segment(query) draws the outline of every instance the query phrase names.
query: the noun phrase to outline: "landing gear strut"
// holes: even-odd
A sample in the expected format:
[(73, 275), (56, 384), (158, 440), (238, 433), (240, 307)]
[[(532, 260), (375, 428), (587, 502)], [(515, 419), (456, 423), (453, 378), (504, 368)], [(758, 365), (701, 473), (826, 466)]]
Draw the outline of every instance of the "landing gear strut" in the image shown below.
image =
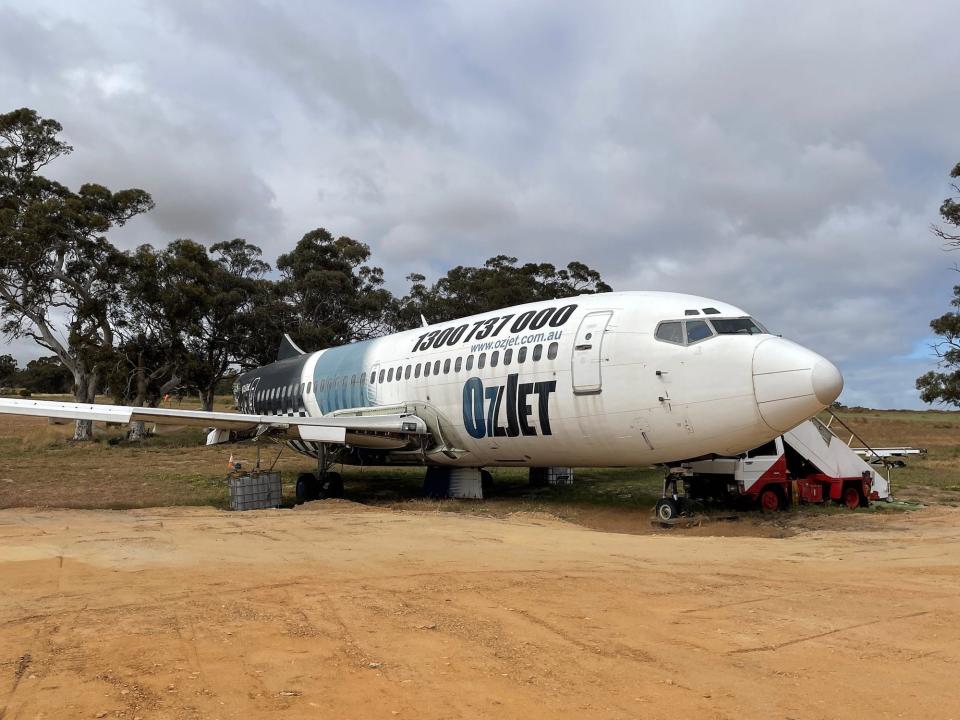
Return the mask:
[(330, 470), (334, 463), (332, 459), (328, 458), (325, 445), (321, 444), (317, 459), (317, 473), (301, 473), (298, 477), (296, 485), (296, 503), (301, 504), (308, 501), (327, 498), (338, 498), (343, 496), (343, 479), (339, 473)]
[(655, 515), (658, 520), (665, 523), (675, 520), (681, 515), (688, 512), (688, 499), (679, 491), (682, 487), (680, 475), (671, 469), (666, 474), (663, 484), (662, 496), (655, 505)]

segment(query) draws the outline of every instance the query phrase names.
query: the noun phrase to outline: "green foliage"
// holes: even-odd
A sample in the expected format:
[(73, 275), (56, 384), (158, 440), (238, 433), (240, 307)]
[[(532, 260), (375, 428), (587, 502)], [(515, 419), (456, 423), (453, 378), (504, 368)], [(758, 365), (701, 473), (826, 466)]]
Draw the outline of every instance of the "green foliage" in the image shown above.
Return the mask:
[(236, 368), (272, 363), (284, 332), (306, 350), (334, 346), (420, 325), (420, 313), (437, 322), (521, 303), (610, 290), (597, 272), (576, 261), (559, 270), (548, 263), (517, 265), (517, 259), (500, 254), (481, 267), (456, 267), (430, 286), (422, 275), (412, 275), (410, 294), (398, 300), (384, 287), (383, 270), (369, 264), (370, 248), (362, 242), (318, 228), (305, 234), (291, 251), (278, 257), (279, 280), (273, 278), (259, 248), (239, 238), (206, 247), (188, 239), (178, 239), (161, 249), (144, 245), (131, 252), (118, 251), (105, 234), (154, 206), (150, 194), (137, 188), (115, 192), (90, 182), (75, 191), (40, 174), (41, 169), (73, 150), (60, 136), (62, 125), (25, 107), (0, 116), (0, 332), (10, 337), (28, 337), (55, 355), (18, 372), (12, 356), (0, 356), (0, 380), (30, 376), (34, 391), (63, 390), (66, 376), (76, 400), (90, 403), (105, 386), (118, 403), (155, 405), (165, 393), (178, 389), (195, 390), (209, 409), (215, 391)]
[(960, 407), (960, 286), (955, 286), (951, 305), (955, 309), (931, 321), (930, 326), (934, 333), (942, 339), (936, 344), (935, 349), (940, 359), (940, 371), (930, 371), (917, 379), (916, 385), (924, 402), (930, 403), (939, 402)]
[[(280, 293), (291, 336), (298, 345), (309, 350), (347, 343), (380, 335), (389, 329), (389, 312), (393, 296), (383, 287), (383, 273), (380, 268), (367, 265), (370, 255), (369, 246), (345, 236), (335, 239), (327, 229), (319, 228), (305, 234), (292, 251), (279, 257), (276, 265), (282, 274), (278, 289)], [(281, 333), (272, 338), (279, 344)]]
[(411, 284), (411, 292), (397, 303), (395, 325), (400, 329), (414, 328), (421, 324), (420, 315), (435, 323), (524, 303), (568, 297), (580, 294), (608, 292), (612, 289), (603, 282), (598, 272), (579, 262), (572, 262), (560, 270), (548, 263), (528, 263), (517, 267), (517, 258), (500, 255), (486, 261), (483, 267), (456, 266), (431, 286), (426, 285), (424, 276), (416, 274), (408, 277)]
[[(933, 226), (932, 231), (950, 246), (955, 247), (960, 247), (960, 198), (946, 198), (940, 208), (940, 214), (944, 223), (953, 227)], [(960, 178), (960, 163), (956, 163), (950, 174), (951, 178)], [(960, 193), (960, 186), (953, 184), (951, 186), (955, 192)]]
[(262, 277), (271, 267), (260, 259), (261, 250), (241, 239), (214, 244), (209, 251), (203, 246), (188, 239), (178, 239), (160, 252), (147, 245), (139, 247), (129, 258), (125, 297), (122, 306), (126, 319), (121, 325), (124, 340), (119, 349), (124, 361), (114, 386), (125, 382), (126, 396), (136, 382), (138, 399), (154, 403), (175, 386), (182, 385), (200, 393), (205, 408), (209, 409), (215, 389), (241, 354), (247, 338), (255, 334), (256, 306), (263, 282)]
[(7, 386), (11, 385), (19, 370), (16, 360), (10, 354), (0, 355), (0, 386)]
[[(940, 371), (930, 371), (917, 379), (916, 384), (922, 400), (929, 403), (937, 402), (956, 406), (960, 406), (960, 286), (955, 286), (953, 299), (950, 304), (954, 309), (931, 321), (930, 326), (934, 333), (942, 339), (935, 345), (935, 350), (940, 360)], [(946, 226), (933, 226), (931, 231), (953, 249), (960, 248), (960, 198), (946, 198), (940, 208), (940, 215)], [(960, 163), (956, 163), (950, 174), (952, 178), (960, 178)], [(953, 190), (960, 194), (960, 187), (952, 183)]]
[[(0, 312), (4, 318), (0, 330), (10, 337), (29, 337), (56, 355), (72, 374), (76, 399), (85, 402), (95, 397), (114, 346), (114, 309), (119, 303), (124, 261), (120, 253), (109, 242), (103, 234), (153, 207), (151, 196), (143, 190), (132, 189), (113, 192), (98, 184), (85, 184), (76, 192), (39, 174), (41, 169), (73, 149), (57, 137), (62, 128), (56, 121), (39, 117), (35, 111), (24, 108), (0, 116)], [(56, 330), (54, 315), (67, 316), (66, 339)]]
[(57, 394), (69, 392), (73, 383), (72, 373), (64, 366), (56, 356), (49, 356), (30, 361), (25, 368), (14, 377), (15, 384), (32, 393)]

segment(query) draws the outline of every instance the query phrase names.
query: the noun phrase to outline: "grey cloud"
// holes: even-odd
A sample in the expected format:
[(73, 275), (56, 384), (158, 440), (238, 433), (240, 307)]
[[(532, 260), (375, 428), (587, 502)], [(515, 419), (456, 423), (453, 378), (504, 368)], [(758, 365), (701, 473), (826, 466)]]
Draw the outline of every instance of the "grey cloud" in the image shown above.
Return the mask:
[[(357, 47), (351, 26), (336, 14), (317, 13), (314, 3), (269, 6), (258, 2), (218, 3), (175, 2), (167, 5), (166, 9), (185, 33), (195, 41), (217, 47), (235, 62), (239, 73), (253, 72), (263, 76), (263, 81), (282, 91), (295, 93), (307, 112), (329, 115), (331, 111), (347, 110), (351, 120), (340, 127), (341, 131), (349, 132), (351, 127), (382, 124), (409, 129), (424, 125), (427, 120), (410, 100), (401, 79), (387, 62)], [(342, 37), (337, 31), (345, 31), (348, 37)]]
[(0, 57), (17, 71), (0, 76), (0, 98), (7, 107), (29, 104), (62, 121), (78, 151), (56, 171), (72, 182), (98, 178), (113, 187), (140, 186), (154, 193), (159, 208), (122, 232), (122, 242), (163, 242), (177, 235), (210, 241), (239, 234), (262, 245), (270, 259), (319, 224), (369, 243), (393, 290), (402, 291), (411, 270), (433, 276), (458, 263), (476, 263), (501, 252), (562, 264), (577, 258), (597, 268), (619, 289), (671, 289), (714, 296), (742, 306), (772, 327), (839, 361), (848, 378), (846, 394), (868, 404), (918, 405), (912, 379), (933, 362), (899, 360), (927, 333), (927, 321), (947, 308), (952, 263), (926, 229), (948, 189), (946, 173), (960, 157), (955, 128), (960, 100), (954, 93), (956, 3), (783, 6), (765, 2), (676, 4), (597, 2), (387, 4), (179, 2), (67, 6), (51, 1), (29, 11), (2, 9)]

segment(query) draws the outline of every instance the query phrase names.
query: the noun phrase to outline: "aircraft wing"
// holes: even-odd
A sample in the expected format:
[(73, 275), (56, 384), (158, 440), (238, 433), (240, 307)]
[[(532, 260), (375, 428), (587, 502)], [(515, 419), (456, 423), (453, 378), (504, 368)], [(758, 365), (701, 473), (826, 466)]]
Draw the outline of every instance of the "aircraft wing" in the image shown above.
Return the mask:
[(158, 424), (204, 427), (213, 429), (208, 438), (208, 444), (224, 442), (230, 431), (258, 433), (269, 430), (285, 432), (291, 438), (317, 442), (344, 443), (347, 433), (387, 433), (393, 435), (424, 435), (429, 432), (424, 421), (415, 415), (406, 413), (354, 416), (342, 414), (335, 417), (306, 417), (282, 415), (264, 415), (157, 408), (138, 407), (0, 398), (0, 414), (9, 414), (73, 420), (86, 420), (127, 424), (138, 420)]

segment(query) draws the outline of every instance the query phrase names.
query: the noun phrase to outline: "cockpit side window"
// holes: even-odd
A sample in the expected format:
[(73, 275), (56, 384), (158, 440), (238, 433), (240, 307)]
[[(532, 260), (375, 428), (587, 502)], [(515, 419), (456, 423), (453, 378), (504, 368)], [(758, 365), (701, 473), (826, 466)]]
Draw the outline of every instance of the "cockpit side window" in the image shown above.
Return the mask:
[(687, 343), (690, 344), (703, 340), (712, 336), (714, 332), (704, 320), (689, 320), (685, 322), (686, 328)]
[(666, 342), (678, 344), (684, 344), (682, 321), (667, 321), (660, 323), (656, 330), (655, 337), (659, 340)]
[(740, 318), (711, 318), (710, 322), (718, 334), (744, 334), (748, 335), (759, 334), (767, 334), (766, 330), (750, 317), (744, 317)]

